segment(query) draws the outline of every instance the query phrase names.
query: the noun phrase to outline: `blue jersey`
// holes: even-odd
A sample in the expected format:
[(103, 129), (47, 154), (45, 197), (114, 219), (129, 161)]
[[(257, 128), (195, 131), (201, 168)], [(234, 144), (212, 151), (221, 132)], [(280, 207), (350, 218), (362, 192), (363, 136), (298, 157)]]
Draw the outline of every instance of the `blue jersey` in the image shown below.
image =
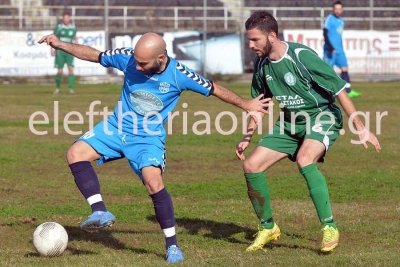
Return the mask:
[(125, 76), (120, 99), (112, 114), (109, 118), (108, 122), (118, 128), (119, 133), (143, 136), (158, 136), (164, 142), (166, 135), (164, 125), (168, 121), (168, 117), (178, 103), (181, 93), (187, 90), (190, 90), (206, 96), (209, 96), (213, 89), (213, 85), (211, 81), (206, 79), (184, 65), (172, 58), (168, 56), (168, 62), (164, 71), (156, 74), (146, 75), (136, 69), (136, 63), (133, 49), (124, 49), (108, 50), (100, 54), (100, 64), (105, 67), (113, 67), (123, 72)]
[[(330, 42), (334, 48), (338, 53), (343, 52), (342, 38), (342, 34), (345, 26), (344, 21), (342, 17), (336, 17), (335, 15), (331, 14), (330, 15), (326, 17), (325, 22), (324, 28), (327, 29), (328, 33), (328, 37)], [(325, 42), (324, 49), (325, 50), (329, 50), (328, 46)]]

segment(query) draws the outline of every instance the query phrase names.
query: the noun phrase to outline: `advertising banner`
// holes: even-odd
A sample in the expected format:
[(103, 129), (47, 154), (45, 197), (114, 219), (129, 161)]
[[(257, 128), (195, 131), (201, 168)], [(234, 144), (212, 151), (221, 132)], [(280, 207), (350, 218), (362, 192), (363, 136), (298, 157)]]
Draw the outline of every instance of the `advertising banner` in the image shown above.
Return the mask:
[[(55, 75), (57, 70), (54, 66), (54, 57), (51, 56), (51, 48), (45, 44), (38, 44), (37, 41), (43, 36), (52, 33), (51, 31), (34, 31), (30, 32), (20, 31), (0, 31), (0, 76), (32, 76)], [(79, 44), (88, 45), (101, 51), (105, 51), (105, 35), (104, 31), (90, 31), (82, 32), (78, 31), (77, 36)], [(99, 64), (88, 62), (75, 58), (75, 67), (74, 71), (76, 75), (86, 76), (89, 75), (102, 75), (106, 74), (107, 70)], [(65, 65), (63, 73), (67, 73), (67, 68)]]
[[(170, 32), (158, 33), (166, 40), (168, 55), (174, 58), (183, 64), (196, 71), (201, 72), (203, 69), (203, 58), (205, 58), (205, 68), (207, 73), (218, 74), (239, 74), (243, 73), (243, 62), (241, 54), (241, 44), (240, 35), (232, 34), (210, 34), (204, 43), (202, 33), (198, 31), (183, 31), (179, 32)], [(142, 34), (121, 33), (110, 34), (111, 40), (111, 48), (134, 47)]]
[[(343, 47), (347, 57), (350, 73), (400, 74), (400, 31), (385, 32), (379, 31), (345, 30), (343, 33)], [(315, 50), (322, 59), (323, 53), (324, 38), (322, 30), (283, 30), (284, 40), (291, 42), (296, 42), (301, 43)]]

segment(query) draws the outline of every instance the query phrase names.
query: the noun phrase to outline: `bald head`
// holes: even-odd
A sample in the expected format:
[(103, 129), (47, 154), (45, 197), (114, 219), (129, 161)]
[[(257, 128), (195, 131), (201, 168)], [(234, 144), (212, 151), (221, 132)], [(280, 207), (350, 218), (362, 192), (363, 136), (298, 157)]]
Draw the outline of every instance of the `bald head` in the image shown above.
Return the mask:
[(158, 55), (163, 54), (166, 49), (166, 44), (163, 38), (159, 35), (155, 33), (145, 33), (147, 34), (143, 34), (137, 43), (135, 47), (135, 54), (139, 55), (141, 57), (149, 59), (151, 58), (155, 59)]
[(160, 73), (165, 69), (167, 61), (167, 56), (165, 55), (166, 47), (166, 43), (162, 37), (155, 33), (146, 33), (139, 39), (135, 47), (134, 52), (134, 57), (137, 64), (136, 69), (146, 74)]

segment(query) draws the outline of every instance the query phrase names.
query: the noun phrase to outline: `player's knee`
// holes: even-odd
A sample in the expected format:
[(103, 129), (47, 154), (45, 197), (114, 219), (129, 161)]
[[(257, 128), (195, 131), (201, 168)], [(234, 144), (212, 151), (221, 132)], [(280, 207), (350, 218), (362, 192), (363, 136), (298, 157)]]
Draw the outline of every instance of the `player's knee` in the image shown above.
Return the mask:
[(302, 168), (308, 165), (313, 163), (313, 159), (312, 159), (306, 155), (302, 154), (298, 154), (300, 155), (297, 155), (296, 162), (298, 166), (298, 168)]
[(148, 190), (149, 195), (154, 194), (160, 191), (164, 188), (164, 185), (161, 177), (153, 177), (152, 179), (148, 179), (144, 180), (145, 185), (147, 192)]
[[(67, 150), (66, 156), (68, 164), (70, 164), (81, 161), (91, 161), (96, 159), (95, 155), (88, 149), (88, 145), (83, 142), (79, 141), (75, 143)], [(94, 153), (96, 153), (95, 150)]]
[(259, 172), (258, 167), (255, 163), (255, 162), (249, 159), (246, 159), (243, 163), (243, 171), (246, 173), (254, 173)]
[(68, 164), (70, 164), (74, 163), (78, 161), (77, 159), (78, 151), (74, 146), (73, 144), (67, 151), (66, 153), (66, 157)]

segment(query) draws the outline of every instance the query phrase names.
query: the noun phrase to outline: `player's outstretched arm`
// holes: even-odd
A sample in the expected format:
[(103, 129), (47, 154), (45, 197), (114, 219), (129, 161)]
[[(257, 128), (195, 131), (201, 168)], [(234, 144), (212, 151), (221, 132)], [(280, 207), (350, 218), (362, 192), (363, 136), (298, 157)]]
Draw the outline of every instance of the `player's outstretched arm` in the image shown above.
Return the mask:
[(99, 56), (101, 52), (96, 49), (92, 48), (88, 46), (70, 43), (60, 41), (57, 37), (57, 36), (53, 34), (42, 37), (38, 42), (40, 44), (45, 43), (55, 49), (58, 49), (70, 54), (80, 59), (93, 62), (99, 62)]
[(260, 96), (251, 100), (246, 100), (235, 93), (224, 87), (215, 83), (213, 84), (214, 88), (212, 94), (225, 102), (236, 106), (243, 109), (250, 113), (250, 115), (254, 118), (257, 124), (259, 117), (258, 112), (266, 114), (268, 113), (267, 108), (273, 104), (270, 98), (262, 99), (263, 95)]
[(352, 118), (352, 122), (356, 128), (357, 131), (359, 136), (360, 141), (366, 149), (367, 148), (368, 148), (367, 142), (371, 143), (375, 148), (376, 152), (379, 152), (381, 149), (379, 142), (375, 135), (368, 131), (363, 124), (360, 119), (358, 115), (355, 114), (356, 110), (354, 105), (350, 98), (348, 96), (345, 90), (342, 90), (337, 97), (339, 102), (341, 105), (346, 114), (351, 118)]

